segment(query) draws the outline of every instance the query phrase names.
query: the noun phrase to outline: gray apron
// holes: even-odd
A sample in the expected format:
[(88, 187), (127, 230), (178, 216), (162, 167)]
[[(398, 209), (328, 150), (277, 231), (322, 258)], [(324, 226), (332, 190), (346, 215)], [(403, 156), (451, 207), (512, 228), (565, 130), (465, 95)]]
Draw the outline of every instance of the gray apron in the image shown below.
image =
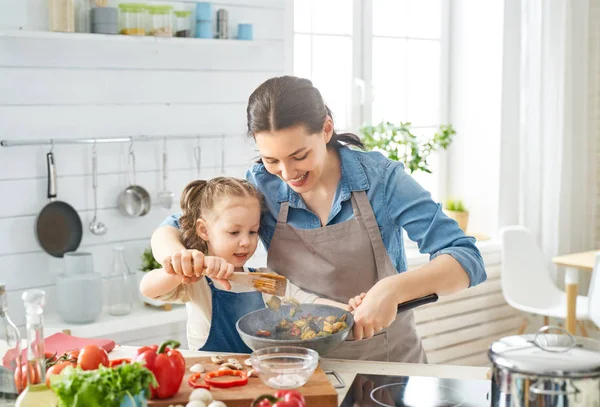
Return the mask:
[[(368, 292), (378, 280), (397, 274), (383, 243), (378, 224), (365, 191), (352, 192), (351, 200), (355, 218), (340, 223), (315, 229), (295, 229), (287, 223), (289, 202), (282, 202), (275, 230), (268, 252), (267, 264), (269, 268), (284, 276), (301, 288), (323, 297), (347, 304), (349, 299), (363, 292)], [(369, 339), (354, 341), (351, 337), (325, 357), (330, 358), (398, 362), (427, 363), (426, 357), (421, 340), (415, 330), (414, 313), (410, 310), (399, 313), (392, 325)]]

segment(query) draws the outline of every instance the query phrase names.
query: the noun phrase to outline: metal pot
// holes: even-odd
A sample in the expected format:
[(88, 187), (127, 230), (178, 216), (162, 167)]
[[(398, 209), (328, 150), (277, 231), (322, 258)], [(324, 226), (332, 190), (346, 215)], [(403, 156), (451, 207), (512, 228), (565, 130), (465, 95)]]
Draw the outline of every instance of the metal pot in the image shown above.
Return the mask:
[(129, 161), (128, 165), (132, 168), (133, 177), (129, 179), (129, 185), (126, 189), (122, 191), (118, 198), (117, 202), (119, 210), (125, 215), (133, 217), (145, 216), (150, 211), (151, 205), (151, 200), (150, 195), (146, 189), (136, 184), (135, 155), (131, 144), (129, 152)]
[[(493, 364), (492, 387), (492, 407), (547, 407), (551, 406), (588, 407), (600, 407), (600, 342), (587, 338), (574, 337), (562, 328), (545, 326), (535, 334), (510, 336), (493, 343), (488, 353), (489, 358)], [(547, 333), (550, 329), (561, 331), (566, 335)]]

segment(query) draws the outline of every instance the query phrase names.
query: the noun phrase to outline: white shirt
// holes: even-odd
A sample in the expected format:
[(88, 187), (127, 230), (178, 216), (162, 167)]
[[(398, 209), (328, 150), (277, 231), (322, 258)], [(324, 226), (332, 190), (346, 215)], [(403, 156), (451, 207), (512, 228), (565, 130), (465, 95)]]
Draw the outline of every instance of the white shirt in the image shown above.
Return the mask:
[[(185, 303), (188, 317), (187, 322), (187, 332), (188, 348), (192, 350), (196, 350), (202, 347), (206, 343), (210, 331), (212, 315), (212, 292), (205, 277), (197, 282), (192, 284), (181, 284), (169, 292), (156, 298), (162, 301), (173, 303)], [(287, 280), (286, 291), (285, 296), (294, 298), (301, 303), (313, 303), (319, 296), (304, 291)], [(231, 281), (232, 289), (228, 292), (249, 292), (254, 290), (245, 286)], [(216, 289), (224, 289), (221, 284), (213, 280)], [(267, 301), (272, 295), (263, 294), (263, 301)], [(264, 269), (259, 269), (260, 272), (268, 272), (274, 274), (274, 272)], [(244, 271), (249, 271), (245, 266)]]

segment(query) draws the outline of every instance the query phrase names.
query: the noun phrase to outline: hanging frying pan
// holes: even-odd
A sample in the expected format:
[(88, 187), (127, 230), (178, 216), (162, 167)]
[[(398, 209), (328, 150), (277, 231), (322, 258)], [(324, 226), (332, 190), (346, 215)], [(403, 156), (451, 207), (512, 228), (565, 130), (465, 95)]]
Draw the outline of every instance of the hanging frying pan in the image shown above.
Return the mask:
[(73, 207), (66, 203), (56, 200), (57, 195), (56, 176), (53, 154), (51, 150), (47, 155), (48, 181), (48, 191), (47, 195), (50, 201), (41, 211), (37, 218), (35, 232), (40, 246), (49, 254), (54, 257), (62, 258), (66, 252), (75, 251), (81, 243), (83, 230), (81, 220), (78, 214)]

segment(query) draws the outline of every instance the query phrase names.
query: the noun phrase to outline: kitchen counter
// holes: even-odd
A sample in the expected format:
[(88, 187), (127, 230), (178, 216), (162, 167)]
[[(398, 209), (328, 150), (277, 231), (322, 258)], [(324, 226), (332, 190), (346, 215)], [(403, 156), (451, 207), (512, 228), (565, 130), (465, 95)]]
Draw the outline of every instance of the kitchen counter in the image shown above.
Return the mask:
[[(338, 399), (340, 403), (344, 398), (353, 380), (356, 373), (373, 374), (403, 375), (406, 376), (422, 376), (461, 379), (486, 379), (489, 369), (485, 367), (477, 367), (446, 365), (396, 363), (361, 361), (338, 360), (321, 358), (321, 367), (325, 370), (332, 370), (336, 372), (340, 375), (346, 386), (342, 389), (338, 389)], [(115, 359), (134, 356), (137, 348), (132, 346), (116, 346), (114, 350), (109, 353), (110, 359)], [(210, 352), (201, 352), (181, 349), (181, 351), (184, 357), (200, 356), (211, 356), (217, 354)], [(331, 376), (329, 376), (334, 384), (336, 379)]]

